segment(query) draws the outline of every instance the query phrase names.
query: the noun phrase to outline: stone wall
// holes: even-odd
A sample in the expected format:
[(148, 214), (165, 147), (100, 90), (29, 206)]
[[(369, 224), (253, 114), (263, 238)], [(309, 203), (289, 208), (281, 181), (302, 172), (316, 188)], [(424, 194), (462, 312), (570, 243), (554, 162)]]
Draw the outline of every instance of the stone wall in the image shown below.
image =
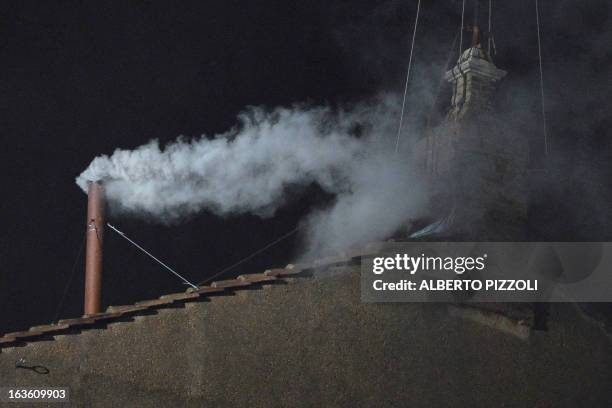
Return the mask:
[[(188, 303), (185, 308), (159, 310), (158, 314), (137, 317), (132, 321), (111, 323), (107, 327), (5, 350), (0, 354), (0, 385), (31, 386), (71, 386), (74, 407), (161, 407), (242, 406), (257, 407), (288, 406), (363, 407), (367, 406), (462, 407), (573, 407), (577, 406), (612, 407), (612, 343), (596, 325), (585, 320), (570, 306), (556, 305), (551, 309), (547, 332), (532, 332), (527, 340), (449, 314), (447, 307), (441, 304), (365, 304), (360, 301), (359, 274), (356, 268), (321, 272), (315, 278), (299, 278), (287, 284), (270, 286), (257, 290), (240, 290), (233, 296), (211, 298), (208, 302)], [(49, 368), (48, 376), (15, 367), (15, 362), (20, 359)]]

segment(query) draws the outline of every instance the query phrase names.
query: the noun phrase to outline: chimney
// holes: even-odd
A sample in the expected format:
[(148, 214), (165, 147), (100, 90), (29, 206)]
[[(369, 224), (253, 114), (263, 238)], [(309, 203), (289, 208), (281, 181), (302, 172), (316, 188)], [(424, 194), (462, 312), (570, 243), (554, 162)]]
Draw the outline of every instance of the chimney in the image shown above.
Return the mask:
[(85, 280), (84, 315), (91, 315), (101, 312), (101, 294), (102, 272), (103, 249), (104, 215), (104, 189), (100, 181), (90, 181), (88, 188), (88, 199), (86, 241)]

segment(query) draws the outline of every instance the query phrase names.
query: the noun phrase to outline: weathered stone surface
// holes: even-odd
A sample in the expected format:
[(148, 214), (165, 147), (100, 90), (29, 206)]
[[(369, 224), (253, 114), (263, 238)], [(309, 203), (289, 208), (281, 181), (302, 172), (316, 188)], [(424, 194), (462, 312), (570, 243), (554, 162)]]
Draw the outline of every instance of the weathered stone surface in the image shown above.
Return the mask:
[[(242, 297), (214, 297), (207, 303), (188, 303), (184, 309), (161, 309), (158, 314), (139, 318), (132, 322), (111, 323), (107, 328), (5, 350), (0, 354), (0, 385), (31, 386), (68, 386), (72, 387), (73, 407), (135, 406), (152, 407), (250, 406), (255, 407), (294, 406), (368, 406), (463, 407), (486, 406), (523, 407), (543, 406), (566, 407), (584, 406), (603, 407), (612, 405), (612, 351), (610, 339), (593, 323), (583, 320), (571, 306), (559, 304), (551, 307), (547, 332), (532, 332), (527, 341), (493, 327), (449, 314), (444, 304), (365, 304), (360, 301), (359, 274), (357, 268), (321, 274), (285, 285), (272, 286), (266, 291), (246, 291)], [(14, 364), (20, 357), (49, 368), (49, 375), (39, 375), (29, 370), (15, 369)]]

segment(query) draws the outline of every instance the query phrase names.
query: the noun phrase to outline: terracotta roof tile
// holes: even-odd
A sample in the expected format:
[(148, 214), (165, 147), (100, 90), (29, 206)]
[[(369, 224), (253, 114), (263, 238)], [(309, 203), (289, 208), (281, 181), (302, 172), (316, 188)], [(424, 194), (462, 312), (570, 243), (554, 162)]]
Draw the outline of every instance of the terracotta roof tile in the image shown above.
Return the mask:
[(157, 298), (159, 299), (155, 299), (144, 301), (142, 301), (136, 302), (136, 305), (148, 307), (153, 307), (170, 305), (174, 303), (175, 301), (174, 299), (168, 298)]
[[(224, 289), (220, 287), (202, 286), (195, 290), (191, 288), (187, 289), (186, 293), (188, 294), (193, 293), (193, 294), (202, 295), (219, 293), (223, 293)], [(165, 295), (168, 296), (177, 296), (182, 294), (173, 294), (171, 295)]]
[(39, 332), (42, 334), (50, 334), (60, 332), (65, 330), (71, 327), (67, 324), (51, 324), (49, 325), (45, 325), (35, 326), (30, 328), (29, 331), (35, 333)]
[(108, 312), (104, 312), (92, 315), (84, 316), (86, 317), (94, 320), (94, 323), (100, 321), (102, 321), (114, 319), (122, 316), (125, 312), (115, 311), (109, 312), (111, 311), (106, 311)]
[(227, 280), (215, 281), (211, 283), (211, 287), (216, 288), (227, 288), (242, 287), (251, 285), (251, 283), (250, 282), (237, 279), (229, 279), (231, 280)]
[(6, 347), (15, 345), (20, 343), (19, 341), (14, 338), (6, 337), (6, 336), (0, 338), (0, 347)]
[(95, 322), (95, 319), (86, 317), (82, 317), (78, 318), (64, 319), (57, 322), (60, 324), (65, 324), (71, 326), (76, 326), (88, 324), (91, 324)]
[(14, 332), (5, 334), (4, 338), (9, 339), (14, 339), (18, 340), (19, 339), (38, 336), (44, 333), (45, 332), (39, 331), (32, 331), (28, 330), (26, 331)]
[(69, 327), (69, 325), (65, 323), (60, 323), (62, 324), (52, 324), (44, 325), (34, 326), (29, 329), (31, 331), (35, 331), (39, 330), (44, 331), (53, 331), (62, 330)]
[[(163, 300), (172, 302), (172, 303), (180, 301), (187, 301), (199, 298), (204, 296), (198, 292), (183, 292), (185, 293), (180, 293), (165, 295), (160, 297), (160, 300)], [(222, 292), (224, 290), (218, 290), (218, 292)]]
[(142, 304), (133, 304), (131, 305), (109, 306), (106, 311), (110, 313), (115, 313), (115, 312), (123, 314), (126, 314), (139, 311), (145, 310), (149, 308), (149, 306)]
[(266, 275), (265, 273), (261, 273), (259, 274), (252, 274), (240, 275), (237, 279), (242, 281), (246, 281), (252, 283), (270, 282), (275, 281), (277, 280), (275, 276)]

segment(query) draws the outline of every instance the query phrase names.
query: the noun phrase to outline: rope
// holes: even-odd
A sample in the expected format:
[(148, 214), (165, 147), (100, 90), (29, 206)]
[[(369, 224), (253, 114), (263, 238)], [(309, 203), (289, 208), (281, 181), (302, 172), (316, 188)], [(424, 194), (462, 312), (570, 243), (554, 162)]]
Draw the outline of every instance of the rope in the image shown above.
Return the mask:
[(459, 43), (459, 58), (461, 57), (463, 49), (462, 50), (463, 38), (464, 27), (465, 7), (465, 0), (462, 0), (461, 22), (460, 40)]
[(57, 322), (59, 318), (65, 302), (69, 289), (74, 278), (77, 264), (81, 256), (86, 240), (86, 234), (84, 234), (78, 251), (72, 266), (69, 278), (64, 289), (62, 297), (54, 315), (53, 322)]
[(186, 284), (197, 290), (199, 288), (190, 282), (185, 278), (168, 266), (142, 247), (128, 237), (122, 232), (109, 223), (107, 223), (108, 227), (110, 228), (139, 249), (154, 260), (172, 273), (180, 279)]
[(231, 270), (270, 248), (275, 245), (299, 231), (303, 226), (303, 225), (295, 228), (289, 232), (280, 237), (249, 255), (248, 256), (229, 266), (202, 281), (197, 284), (202, 285), (223, 274)]
[(539, 13), (539, 9), (538, 0), (535, 0), (537, 31), (538, 48), (539, 66), (540, 81), (541, 103), (542, 114), (543, 124), (544, 148), (544, 153), (546, 158), (548, 155), (548, 139), (547, 132), (546, 113), (545, 108), (544, 85), (543, 70), (542, 59), (540, 26)]
[(418, 0), (415, 20), (410, 52), (408, 65), (406, 77), (401, 110), (400, 114), (400, 118), (397, 135), (395, 149), (395, 153), (397, 153), (399, 148), (399, 142), (403, 124), (403, 119), (409, 81), (411, 70), (413, 54), (415, 41), (419, 18), (420, 10), (421, 0)]
[(492, 0), (489, 0), (488, 19), (488, 50), (487, 52), (489, 56), (491, 56), (491, 52), (492, 32)]

